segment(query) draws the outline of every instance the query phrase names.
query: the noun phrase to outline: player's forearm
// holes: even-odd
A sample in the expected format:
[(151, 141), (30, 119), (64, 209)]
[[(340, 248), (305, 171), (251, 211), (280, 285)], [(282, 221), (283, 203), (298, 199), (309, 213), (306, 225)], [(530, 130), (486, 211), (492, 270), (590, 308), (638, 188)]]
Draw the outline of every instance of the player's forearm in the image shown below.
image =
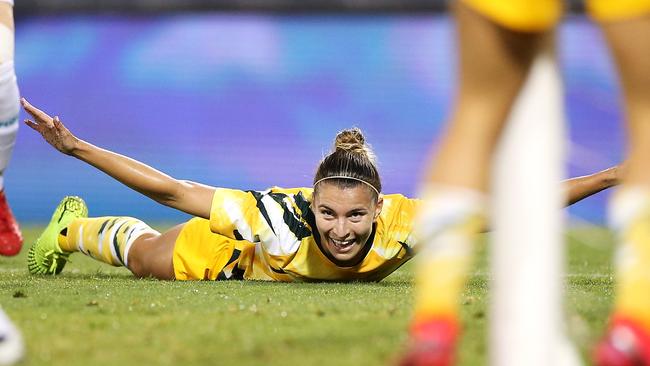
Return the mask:
[(100, 148), (82, 140), (78, 140), (75, 147), (69, 154), (95, 167), (127, 186), (163, 204), (177, 208), (173, 204), (175, 201), (174, 196), (180, 183), (179, 181), (145, 164), (128, 157)]
[(590, 196), (601, 191), (620, 184), (621, 180), (620, 166), (616, 166), (590, 175), (573, 178), (565, 181), (567, 192), (567, 205), (570, 205)]

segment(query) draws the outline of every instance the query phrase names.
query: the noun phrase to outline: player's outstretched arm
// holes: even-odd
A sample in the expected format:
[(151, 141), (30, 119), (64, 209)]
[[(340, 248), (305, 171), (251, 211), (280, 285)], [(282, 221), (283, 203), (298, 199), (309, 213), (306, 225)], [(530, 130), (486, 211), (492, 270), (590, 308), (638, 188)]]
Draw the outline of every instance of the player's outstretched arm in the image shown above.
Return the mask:
[(588, 175), (569, 179), (564, 182), (567, 190), (567, 205), (571, 205), (581, 200), (601, 191), (620, 184), (626, 169), (625, 170), (626, 164), (625, 163)]
[(26, 112), (32, 116), (33, 120), (25, 119), (25, 124), (40, 133), (47, 142), (59, 151), (83, 161), (97, 168), (122, 183), (162, 204), (199, 217), (209, 218), (212, 198), (215, 188), (197, 183), (173, 178), (145, 164), (130, 158), (98, 147), (79, 139), (70, 132), (57, 117), (52, 117), (30, 104), (26, 99), (22, 98), (21, 103)]

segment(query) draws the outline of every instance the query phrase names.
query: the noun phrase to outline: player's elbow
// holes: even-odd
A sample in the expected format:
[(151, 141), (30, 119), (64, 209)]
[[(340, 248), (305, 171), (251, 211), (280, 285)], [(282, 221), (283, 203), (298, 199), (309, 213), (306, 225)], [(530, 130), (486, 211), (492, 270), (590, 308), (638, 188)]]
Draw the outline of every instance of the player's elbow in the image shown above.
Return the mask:
[(180, 205), (182, 201), (184, 196), (185, 186), (184, 181), (176, 180), (171, 181), (173, 182), (168, 182), (157, 190), (155, 196), (152, 197), (155, 201), (159, 203), (169, 207), (176, 208)]

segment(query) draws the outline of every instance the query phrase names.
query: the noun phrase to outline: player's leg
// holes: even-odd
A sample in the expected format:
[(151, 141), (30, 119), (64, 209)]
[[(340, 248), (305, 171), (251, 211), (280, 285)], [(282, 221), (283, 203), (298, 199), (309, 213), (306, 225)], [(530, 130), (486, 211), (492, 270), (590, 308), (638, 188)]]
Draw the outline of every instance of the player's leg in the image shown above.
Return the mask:
[(459, 90), (451, 119), (438, 152), (433, 162), (428, 181), (437, 184), (462, 187), (486, 193), (491, 165), (491, 157), (513, 102), (525, 79), (533, 58), (545, 37), (538, 33), (515, 32), (502, 27), (486, 18), (461, 2), (457, 2), (455, 9), (457, 24), (459, 55)]
[(183, 223), (162, 234), (154, 230), (140, 220), (132, 217), (122, 217), (106, 216), (108, 217), (84, 218), (79, 218), (72, 221), (58, 238), (58, 243), (61, 249), (66, 252), (73, 252), (78, 251), (92, 258), (114, 266), (123, 266), (127, 268), (137, 277), (151, 277), (168, 280), (174, 279), (174, 273), (172, 263), (172, 257), (175, 241), (183, 225)]
[(4, 185), (3, 174), (8, 164), (15, 142), (18, 128), (19, 100), (19, 95), (14, 68), (14, 34), (13, 11), (13, 1), (0, 0), (0, 255), (16, 255), (22, 247), (22, 238), (19, 228), (7, 203), (4, 191)]
[[(18, 253), (22, 245), (22, 237), (4, 196), (2, 175), (10, 154), (15, 138), (15, 132), (18, 126), (17, 119), (18, 93), (13, 66), (14, 42), (13, 9), (13, 1), (0, 0), (0, 255), (14, 255)], [(22, 337), (19, 331), (0, 308), (0, 364), (7, 365), (16, 363), (24, 356), (24, 346)], [(5, 126), (6, 121), (9, 126)]]
[(61, 272), (70, 254), (78, 251), (97, 260), (116, 266), (126, 266), (137, 276), (142, 277), (151, 276), (162, 279), (174, 279), (172, 261), (174, 244), (182, 225), (176, 227), (163, 234), (158, 233), (140, 220), (130, 217), (109, 217), (87, 218), (87, 207), (79, 197), (65, 197), (55, 211), (49, 224), (30, 249), (28, 255), (28, 268), (32, 274), (57, 274)]
[(411, 330), (413, 346), (403, 365), (447, 365), (452, 362), (456, 335), (458, 331), (458, 302), (470, 265), (475, 237), (481, 227), (485, 209), (485, 201), (492, 155), (510, 109), (525, 79), (536, 51), (545, 38), (542, 34), (514, 32), (500, 26), (459, 2), (456, 9), (458, 29), (460, 87), (458, 97), (449, 126), (431, 171), (423, 197), (424, 201), (416, 231), (422, 246), (417, 281), (415, 312)]
[(610, 205), (610, 216), (611, 222), (618, 235), (618, 246), (615, 264), (616, 270), (616, 298), (609, 330), (596, 352), (597, 365), (621, 365), (625, 364), (650, 365), (650, 171), (648, 167), (650, 158), (650, 73), (650, 3), (641, 1), (638, 5), (645, 6), (644, 13), (626, 20), (603, 22), (602, 27), (609, 43), (617, 66), (625, 102), (625, 109), (629, 130), (629, 145), (628, 168), (623, 186), (614, 196)]
[[(194, 218), (185, 223), (176, 226), (162, 233), (155, 232), (139, 220), (127, 217), (102, 217), (104, 218), (78, 219), (71, 222), (64, 234), (59, 236), (60, 247), (68, 251), (80, 251), (97, 259), (113, 265), (125, 265), (136, 277), (152, 277), (164, 280), (212, 280), (241, 279), (244, 274), (239, 266), (239, 254), (247, 247), (254, 247), (253, 243), (234, 239), (212, 232), (210, 228), (209, 220)], [(115, 249), (109, 251), (107, 247)]]

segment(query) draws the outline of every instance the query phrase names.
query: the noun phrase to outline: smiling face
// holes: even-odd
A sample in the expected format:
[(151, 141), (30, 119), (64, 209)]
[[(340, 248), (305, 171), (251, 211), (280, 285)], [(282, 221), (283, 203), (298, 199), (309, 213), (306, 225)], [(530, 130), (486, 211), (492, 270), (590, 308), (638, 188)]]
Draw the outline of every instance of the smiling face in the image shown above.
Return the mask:
[(315, 215), (316, 223), (322, 246), (336, 261), (338, 265), (345, 266), (354, 265), (359, 261), (366, 243), (372, 232), (373, 224), (380, 214), (383, 203), (383, 199), (376, 200), (370, 188), (362, 184), (352, 187), (342, 188), (333, 182), (321, 182), (312, 204), (312, 208)]

